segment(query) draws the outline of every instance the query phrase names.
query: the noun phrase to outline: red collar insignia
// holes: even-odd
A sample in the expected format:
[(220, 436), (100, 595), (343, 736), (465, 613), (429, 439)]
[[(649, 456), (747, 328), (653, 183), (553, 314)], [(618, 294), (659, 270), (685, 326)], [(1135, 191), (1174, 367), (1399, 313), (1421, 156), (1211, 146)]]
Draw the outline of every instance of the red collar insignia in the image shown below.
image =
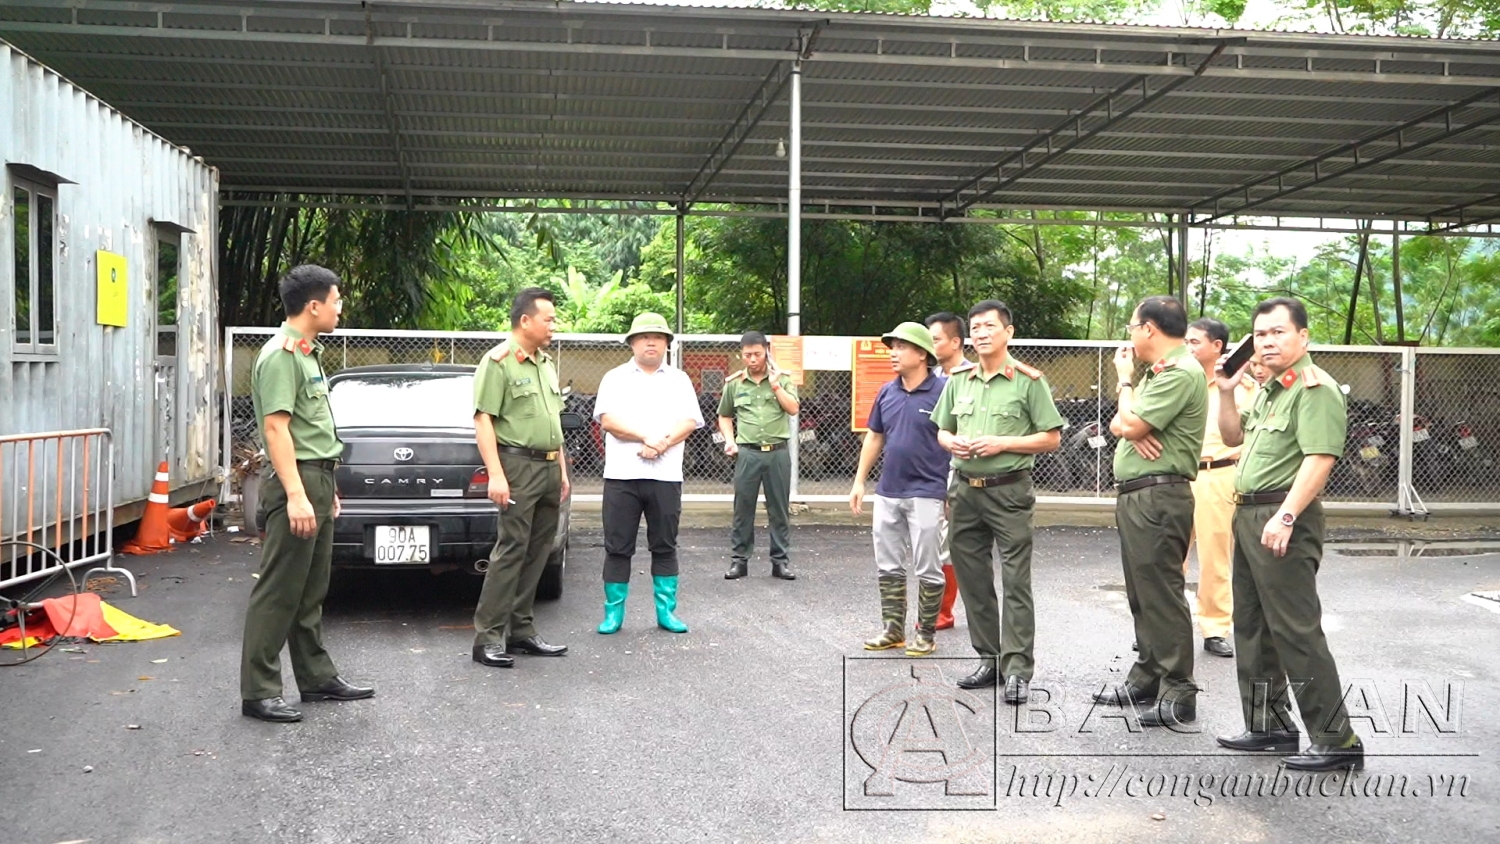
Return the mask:
[(1284, 388), (1289, 388), (1293, 386), (1298, 377), (1297, 373), (1293, 370), (1288, 369), (1279, 379), (1280, 382)]
[(1012, 366), (1007, 365), (1003, 372), (1004, 376), (1009, 380), (1013, 380), (1014, 376), (1014, 370)]
[(298, 341), (298, 348), (302, 354), (307, 355), (311, 354), (312, 348), (306, 339)]
[(1160, 374), (1167, 367), (1167, 362), (1164, 357), (1152, 366), (1152, 370), (1154, 374)]

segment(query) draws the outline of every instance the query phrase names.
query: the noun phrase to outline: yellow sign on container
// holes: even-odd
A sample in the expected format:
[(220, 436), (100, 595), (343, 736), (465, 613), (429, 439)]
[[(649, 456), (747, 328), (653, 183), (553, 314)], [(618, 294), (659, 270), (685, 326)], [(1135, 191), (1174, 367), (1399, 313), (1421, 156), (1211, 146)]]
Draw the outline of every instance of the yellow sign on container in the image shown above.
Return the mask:
[(128, 293), (127, 264), (125, 256), (100, 250), (96, 252), (98, 294), (97, 299), (97, 322), (102, 325), (125, 327), (127, 323), (129, 298)]

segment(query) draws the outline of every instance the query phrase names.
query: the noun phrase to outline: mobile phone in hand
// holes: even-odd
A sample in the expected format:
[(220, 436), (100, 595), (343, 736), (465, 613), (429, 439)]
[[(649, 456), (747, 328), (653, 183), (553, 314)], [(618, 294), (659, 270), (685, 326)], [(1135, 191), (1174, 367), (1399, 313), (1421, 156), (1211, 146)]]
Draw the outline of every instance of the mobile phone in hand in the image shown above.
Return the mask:
[(1230, 352), (1224, 362), (1223, 369), (1225, 375), (1231, 377), (1238, 373), (1250, 360), (1253, 356), (1255, 351), (1253, 334), (1246, 334), (1242, 339)]

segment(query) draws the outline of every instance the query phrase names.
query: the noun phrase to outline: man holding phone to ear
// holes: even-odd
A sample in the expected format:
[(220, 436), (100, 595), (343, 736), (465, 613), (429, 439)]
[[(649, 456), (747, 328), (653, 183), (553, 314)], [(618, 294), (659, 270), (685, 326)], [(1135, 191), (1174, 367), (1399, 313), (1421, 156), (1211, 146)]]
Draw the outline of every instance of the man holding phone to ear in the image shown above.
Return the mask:
[[(1247, 413), (1238, 412), (1232, 398), (1250, 364), (1230, 373), (1219, 368), (1216, 386), (1220, 394), (1219, 428), (1225, 445), (1243, 447), (1235, 482), (1233, 586), (1235, 647), (1245, 732), (1216, 739), (1221, 746), (1235, 750), (1294, 754), (1284, 761), (1288, 769), (1316, 771), (1363, 768), (1363, 745), (1351, 727), (1336, 666), (1322, 628), (1317, 576), (1323, 555), (1324, 519), (1319, 497), (1344, 446), (1347, 424), (1345, 398), (1337, 382), (1313, 363), (1310, 354), (1306, 306), (1293, 298), (1273, 298), (1260, 303), (1254, 311), (1254, 343), (1269, 376)], [(1300, 754), (1288, 697), (1295, 696), (1312, 745)]]
[(747, 576), (749, 556), (754, 546), (754, 518), (758, 494), (763, 487), (770, 530), (770, 557), (773, 577), (785, 580), (797, 579), (790, 567), (790, 493), (791, 465), (787, 444), (792, 432), (790, 418), (800, 411), (800, 401), (791, 377), (777, 368), (769, 353), (770, 341), (761, 331), (748, 331), (741, 338), (741, 357), (745, 367), (726, 378), (718, 412), (718, 427), (723, 436), (725, 453), (736, 458), (734, 481), (734, 510), (731, 543), (731, 564), (724, 577), (731, 580)]

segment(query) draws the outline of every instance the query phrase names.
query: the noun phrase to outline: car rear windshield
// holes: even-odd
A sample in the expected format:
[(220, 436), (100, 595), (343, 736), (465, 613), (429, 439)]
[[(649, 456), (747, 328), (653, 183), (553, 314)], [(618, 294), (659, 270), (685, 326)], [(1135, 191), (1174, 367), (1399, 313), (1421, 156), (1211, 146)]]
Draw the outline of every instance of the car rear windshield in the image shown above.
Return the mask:
[(334, 381), (328, 393), (335, 424), (340, 427), (417, 427), (472, 428), (474, 411), (473, 376), (469, 373), (391, 373), (353, 376)]

